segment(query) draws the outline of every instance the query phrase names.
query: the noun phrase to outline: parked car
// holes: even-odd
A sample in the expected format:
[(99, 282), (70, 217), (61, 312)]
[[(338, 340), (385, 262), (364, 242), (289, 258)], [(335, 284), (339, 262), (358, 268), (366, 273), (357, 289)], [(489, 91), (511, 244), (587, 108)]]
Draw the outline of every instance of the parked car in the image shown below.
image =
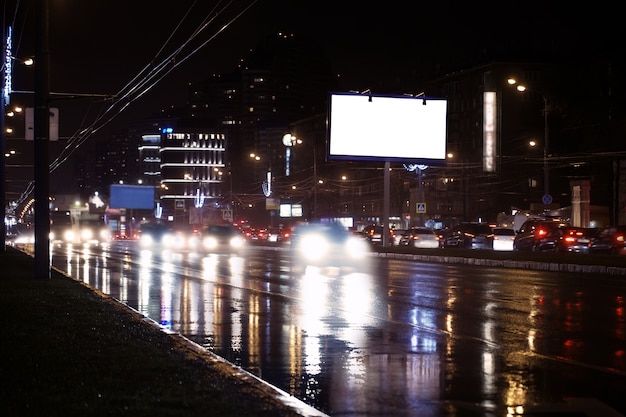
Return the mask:
[(626, 225), (620, 225), (618, 226), (610, 226), (600, 229), (590, 242), (589, 249), (590, 253), (624, 254), (626, 254)]
[(399, 240), (399, 246), (406, 246), (420, 248), (439, 248), (439, 236), (431, 229), (424, 227), (412, 227), (403, 233)]
[(547, 252), (556, 251), (559, 236), (558, 229), (565, 227), (572, 227), (569, 223), (560, 220), (544, 219), (535, 219), (525, 221), (517, 232), (514, 241), (514, 250), (519, 251)]
[(443, 247), (446, 248), (454, 247), (458, 248), (477, 249), (493, 249), (493, 232), (488, 223), (462, 223), (449, 230), (444, 239)]
[[(371, 225), (365, 227), (362, 232), (363, 235), (366, 240), (373, 245), (378, 246), (383, 244), (382, 234), (383, 228), (382, 226)], [(393, 245), (394, 241), (394, 234), (392, 229), (388, 229), (388, 233), (387, 246)]]
[(493, 228), (493, 249), (496, 251), (512, 251), (514, 247), (515, 231), (511, 228), (501, 227)]
[(568, 226), (564, 227), (559, 227), (556, 231), (557, 238), (556, 245), (556, 251), (559, 252), (586, 253), (590, 252), (591, 241), (597, 232), (595, 229), (580, 227), (571, 227)]

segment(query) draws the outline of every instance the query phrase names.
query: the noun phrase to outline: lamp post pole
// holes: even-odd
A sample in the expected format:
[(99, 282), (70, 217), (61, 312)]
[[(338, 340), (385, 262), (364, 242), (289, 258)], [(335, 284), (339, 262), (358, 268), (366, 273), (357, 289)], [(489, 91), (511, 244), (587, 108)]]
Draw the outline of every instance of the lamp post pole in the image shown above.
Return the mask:
[(549, 178), (549, 166), (548, 162), (549, 148), (549, 136), (548, 113), (548, 99), (542, 95), (544, 103), (544, 162), (544, 200), (544, 204), (549, 204), (551, 203), (546, 203), (545, 199), (551, 199), (550, 195)]
[[(549, 206), (552, 202), (552, 196), (550, 195), (549, 176), (549, 125), (548, 121), (549, 107), (548, 99), (544, 94), (540, 94), (543, 100), (544, 109), (543, 107), (544, 123), (544, 141), (543, 154), (544, 176), (544, 193), (542, 197), (542, 203)], [(522, 93), (526, 91), (526, 86), (519, 84), (515, 78), (509, 78), (507, 81), (510, 86), (517, 85), (516, 90)]]

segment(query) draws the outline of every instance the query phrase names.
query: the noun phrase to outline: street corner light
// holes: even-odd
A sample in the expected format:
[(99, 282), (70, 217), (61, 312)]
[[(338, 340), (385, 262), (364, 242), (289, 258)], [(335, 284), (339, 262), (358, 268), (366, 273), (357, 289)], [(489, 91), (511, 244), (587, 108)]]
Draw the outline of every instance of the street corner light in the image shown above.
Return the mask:
[(283, 145), (287, 147), (291, 147), (296, 145), (296, 143), (299, 143), (297, 137), (289, 133), (283, 135), (282, 140)]

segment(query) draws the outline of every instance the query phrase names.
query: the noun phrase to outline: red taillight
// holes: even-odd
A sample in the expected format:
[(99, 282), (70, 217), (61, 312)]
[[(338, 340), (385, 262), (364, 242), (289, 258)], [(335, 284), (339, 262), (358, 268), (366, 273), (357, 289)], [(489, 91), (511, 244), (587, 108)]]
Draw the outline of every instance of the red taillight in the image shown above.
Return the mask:
[(569, 236), (568, 236), (564, 238), (565, 242), (570, 243), (574, 243), (576, 240), (576, 238)]
[(615, 236), (616, 242), (620, 243), (624, 243), (625, 239), (624, 240), (624, 235), (617, 235)]
[(543, 229), (537, 229), (536, 234), (539, 237), (543, 237), (547, 235), (547, 230)]

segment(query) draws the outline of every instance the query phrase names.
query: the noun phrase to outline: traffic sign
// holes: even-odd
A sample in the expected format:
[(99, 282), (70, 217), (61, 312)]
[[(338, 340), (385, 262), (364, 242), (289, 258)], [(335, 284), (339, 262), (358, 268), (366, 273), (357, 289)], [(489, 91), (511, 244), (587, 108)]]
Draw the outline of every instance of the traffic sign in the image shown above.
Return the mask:
[(416, 206), (416, 213), (426, 213), (426, 203), (417, 203)]
[(543, 204), (548, 205), (552, 204), (553, 200), (552, 196), (550, 194), (546, 194), (542, 196), (542, 200)]
[(232, 220), (232, 210), (228, 209), (224, 209), (223, 211), (222, 209), (222, 215), (224, 220)]

